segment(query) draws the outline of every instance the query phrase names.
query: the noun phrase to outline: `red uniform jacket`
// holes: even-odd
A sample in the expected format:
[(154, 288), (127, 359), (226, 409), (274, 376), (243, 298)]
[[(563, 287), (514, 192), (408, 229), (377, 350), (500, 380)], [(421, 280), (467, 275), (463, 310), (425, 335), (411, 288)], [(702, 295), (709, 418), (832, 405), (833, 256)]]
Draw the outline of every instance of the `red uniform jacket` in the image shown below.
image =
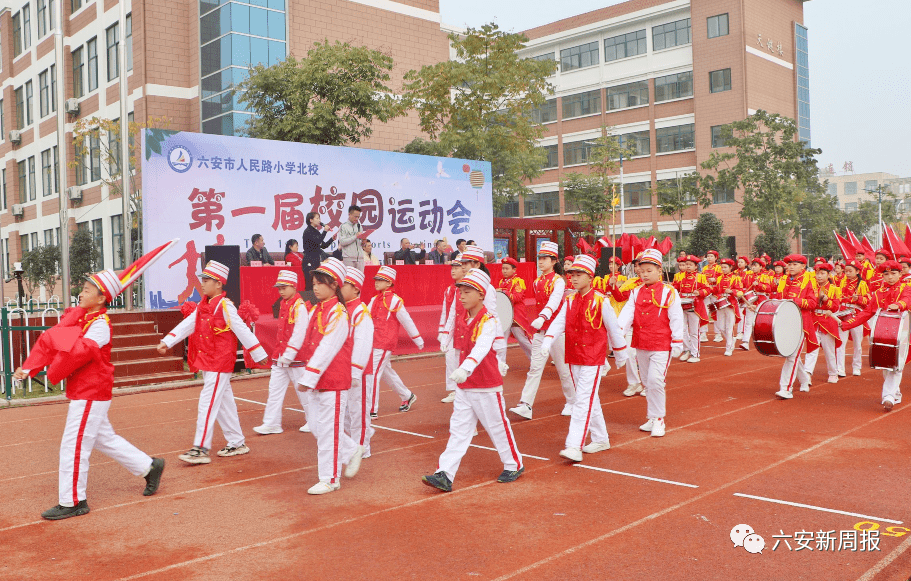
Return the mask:
[[(353, 339), (349, 332), (349, 323), (346, 309), (339, 302), (335, 296), (317, 304), (310, 312), (310, 320), (305, 340), (301, 350), (301, 358), (307, 362), (306, 372), (320, 374), (318, 382), (313, 388), (324, 391), (344, 391), (351, 388), (352, 373), (351, 368)], [(346, 335), (342, 348), (336, 352), (325, 369), (316, 369), (312, 359), (324, 336), (330, 333), (344, 331)], [(339, 331), (338, 326), (345, 327)]]
[(698, 273), (690, 272), (686, 272), (680, 280), (676, 281), (673, 285), (681, 295), (682, 298), (694, 298), (694, 312), (700, 317), (700, 326), (708, 324), (710, 320), (704, 300), (711, 292), (710, 287), (705, 283), (700, 281)]
[(836, 347), (840, 347), (842, 342), (840, 338), (838, 322), (835, 318), (827, 314), (822, 314), (827, 311), (837, 312), (840, 308), (841, 303), (839, 290), (835, 285), (827, 281), (824, 285), (820, 285), (817, 294), (824, 293), (825, 297), (818, 301), (817, 309), (814, 312), (813, 318), (815, 327), (819, 330), (832, 336), (835, 340)]
[[(865, 309), (857, 312), (854, 316), (844, 321), (842, 327), (843, 330), (849, 330), (862, 324), (864, 324), (881, 309), (886, 309), (889, 305), (896, 303), (900, 305), (902, 311), (908, 310), (908, 306), (911, 305), (911, 288), (900, 282), (891, 286), (883, 285), (868, 295), (868, 301)], [(906, 363), (911, 361), (911, 352), (910, 350)]]
[(225, 293), (215, 297), (203, 297), (198, 305), (194, 314), (196, 319), (194, 332), (189, 336), (188, 351), (188, 363), (191, 371), (195, 372), (200, 370), (224, 373), (229, 373), (233, 372), (237, 356), (237, 340), (229, 325), (222, 302), (227, 299)]
[[(404, 302), (392, 290), (388, 289), (372, 298), (370, 310), (370, 314), (374, 324), (374, 341), (373, 348), (391, 351), (395, 349), (398, 343), (399, 331), (401, 325), (397, 316), (398, 311), (404, 308)], [(411, 339), (416, 339), (419, 335)]]
[(815, 282), (815, 278), (810, 274), (806, 272), (796, 277), (783, 276), (779, 282), (777, 289), (772, 298), (793, 300), (801, 310), (802, 314), (804, 334), (808, 353), (816, 350), (819, 346), (816, 337), (813, 319), (813, 312), (816, 308), (818, 303)]
[(670, 326), (669, 307), (674, 296), (673, 292), (668, 293), (668, 297), (665, 303), (661, 303), (664, 290), (664, 283), (660, 282), (641, 286), (636, 298), (632, 329), (633, 329), (631, 347), (649, 351), (671, 351), (672, 334)]
[[(495, 351), (491, 348), (477, 362), (477, 366), (471, 373), (465, 382), (458, 386), (463, 389), (494, 388), (503, 386), (503, 379), (500, 374)], [(486, 323), (493, 320), (483, 305), (477, 315), (473, 319), (468, 320), (469, 316), (467, 312), (461, 317), (467, 330), (466, 344), (460, 354), (460, 365), (471, 356)]]
[(737, 299), (738, 295), (742, 294), (742, 286), (741, 279), (735, 274), (721, 274), (717, 279), (717, 281), (712, 290), (714, 295), (718, 298), (728, 297), (731, 301), (735, 316), (735, 321), (739, 321), (741, 317), (739, 306)]
[[(294, 330), (298, 306), (303, 305), (304, 301), (299, 294), (295, 294), (295, 296), (288, 300), (282, 300), (280, 305), (279, 322), (279, 326), (277, 332), (277, 343), (272, 355), (272, 360), (276, 361), (284, 354), (288, 347), (288, 342)], [(293, 367), (301, 366), (305, 362), (301, 357), (300, 347), (298, 348), (297, 355), (294, 360)]]
[(570, 365), (595, 366), (603, 366), (608, 349), (609, 340), (607, 330), (604, 326), (602, 308), (612, 309), (610, 304), (600, 292), (592, 290), (580, 298), (577, 293), (567, 298), (565, 329), (566, 336), (565, 349), (565, 362)]
[(529, 338), (533, 336), (534, 332), (530, 325), (524, 302), (527, 289), (524, 280), (516, 274), (508, 279), (501, 279), (498, 285), (498, 289), (502, 290), (511, 300), (513, 307), (513, 325), (522, 329)]

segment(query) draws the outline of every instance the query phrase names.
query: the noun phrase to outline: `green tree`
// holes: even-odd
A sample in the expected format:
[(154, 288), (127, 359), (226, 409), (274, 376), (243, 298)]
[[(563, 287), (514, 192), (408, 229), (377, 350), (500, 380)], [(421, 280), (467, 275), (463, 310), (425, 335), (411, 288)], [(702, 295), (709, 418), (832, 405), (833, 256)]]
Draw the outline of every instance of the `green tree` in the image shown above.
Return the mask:
[(808, 192), (798, 205), (798, 216), (797, 220), (802, 239), (808, 253), (811, 257), (820, 256), (829, 257), (840, 253), (832, 231), (839, 229), (842, 213), (838, 208), (838, 201), (836, 197), (830, 195), (824, 190), (813, 190)]
[(664, 180), (658, 181), (655, 188), (659, 212), (661, 215), (670, 216), (678, 226), (678, 245), (683, 241), (683, 223), (686, 210), (697, 204), (706, 209), (712, 202), (712, 196), (708, 195), (704, 189), (700, 187), (700, 176), (696, 171), (677, 177), (673, 180)]
[(55, 245), (41, 245), (24, 254), (22, 258), (24, 285), (29, 296), (33, 296), (35, 292), (44, 286), (48, 296), (52, 295), (57, 282), (60, 256), (60, 248)]
[(438, 141), (446, 151), (459, 158), (489, 161), (492, 165), (492, 184), (495, 209), (499, 209), (507, 199), (531, 193), (527, 181), (541, 175), (546, 156), (536, 142), (543, 134), (543, 126), (532, 119), (532, 109), (543, 103), (552, 88), (547, 79), (556, 69), (556, 62), (520, 58), (517, 53), (528, 39), (523, 35), (503, 32), (494, 24), (486, 24), (479, 28), (470, 28), (463, 34), (449, 34), (456, 58), (408, 72), (405, 76), (406, 104), (417, 111), (422, 130), (434, 141)]
[(452, 153), (444, 147), (441, 143), (434, 141), (426, 140), (420, 137), (417, 137), (403, 147), (401, 151), (405, 153), (438, 157), (446, 157)]
[(700, 215), (693, 230), (686, 239), (684, 246), (687, 254), (693, 254), (697, 256), (704, 256), (708, 250), (716, 250), (720, 251), (726, 247), (726, 243), (723, 236), (724, 224), (715, 214), (706, 212)]
[(91, 231), (87, 228), (78, 229), (72, 235), (69, 248), (70, 272), (70, 291), (73, 296), (78, 295), (85, 280), (96, 271), (96, 266), (98, 262), (98, 250), (95, 246)]
[[(840, 215), (838, 230), (842, 232), (849, 229), (856, 234), (859, 238), (867, 234), (873, 246), (878, 246), (880, 241), (873, 239), (878, 234), (879, 206), (878, 201), (867, 200), (859, 203), (857, 210), (848, 212), (842, 211)], [(895, 204), (884, 199), (882, 206), (882, 218), (884, 222), (889, 223), (895, 222), (898, 217)]]
[(403, 114), (406, 109), (387, 84), (394, 65), (392, 57), (380, 51), (339, 42), (332, 44), (327, 41), (316, 43), (300, 61), (292, 56), (277, 64), (267, 67), (261, 64), (252, 68), (248, 77), (236, 89), (238, 97), (255, 114), (248, 122), (245, 133), (251, 137), (284, 141), (340, 146), (359, 143), (372, 135), (374, 121), (386, 122)]
[(761, 232), (754, 240), (754, 250), (756, 255), (761, 255), (765, 252), (776, 261), (791, 253), (790, 241), (783, 231), (771, 230), (767, 232)]

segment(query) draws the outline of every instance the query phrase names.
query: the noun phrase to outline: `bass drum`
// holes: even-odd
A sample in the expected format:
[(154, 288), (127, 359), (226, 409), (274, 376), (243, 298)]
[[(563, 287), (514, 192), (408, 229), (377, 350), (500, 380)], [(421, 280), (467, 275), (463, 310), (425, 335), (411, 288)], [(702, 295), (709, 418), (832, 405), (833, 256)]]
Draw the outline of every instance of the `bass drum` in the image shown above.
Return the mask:
[(514, 312), (513, 305), (509, 297), (504, 293), (500, 291), (496, 291), (496, 301), (497, 315), (503, 334), (508, 337), (514, 318)]
[(784, 300), (772, 299), (764, 302), (757, 309), (753, 333), (753, 340), (758, 351), (763, 354), (769, 356), (789, 357), (794, 354), (801, 345), (804, 332), (802, 314), (799, 307), (792, 300)]
[(869, 360), (871, 368), (895, 371), (902, 371), (908, 356), (909, 344), (909, 316), (907, 312), (897, 312), (880, 310), (872, 325), (869, 350)]

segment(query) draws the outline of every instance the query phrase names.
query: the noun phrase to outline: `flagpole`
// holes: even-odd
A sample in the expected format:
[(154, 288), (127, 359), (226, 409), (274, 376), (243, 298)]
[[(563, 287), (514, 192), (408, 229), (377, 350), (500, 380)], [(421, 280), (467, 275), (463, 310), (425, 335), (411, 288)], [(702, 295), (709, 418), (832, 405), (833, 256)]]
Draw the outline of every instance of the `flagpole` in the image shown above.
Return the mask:
[[(120, 0), (119, 5), (120, 11), (119, 40), (120, 44), (119, 65), (120, 131), (120, 139), (122, 218), (122, 234), (121, 238), (122, 264), (125, 267), (133, 262), (131, 248), (132, 229), (130, 218), (130, 199), (131, 170), (130, 165), (128, 107), (127, 99), (128, 91), (127, 72), (126, 1)], [(125, 293), (125, 310), (133, 310), (133, 294), (131, 290)]]
[(71, 289), (69, 255), (68, 199), (67, 190), (67, 146), (65, 138), (65, 126), (66, 120), (65, 105), (67, 90), (65, 78), (63, 26), (64, 8), (62, 1), (57, 4), (56, 23), (56, 29), (54, 34), (56, 81), (57, 93), (56, 97), (58, 158), (57, 177), (59, 186), (58, 197), (58, 206), (60, 229), (58, 244), (60, 251), (60, 265), (62, 289), (63, 307), (67, 308), (71, 306)]

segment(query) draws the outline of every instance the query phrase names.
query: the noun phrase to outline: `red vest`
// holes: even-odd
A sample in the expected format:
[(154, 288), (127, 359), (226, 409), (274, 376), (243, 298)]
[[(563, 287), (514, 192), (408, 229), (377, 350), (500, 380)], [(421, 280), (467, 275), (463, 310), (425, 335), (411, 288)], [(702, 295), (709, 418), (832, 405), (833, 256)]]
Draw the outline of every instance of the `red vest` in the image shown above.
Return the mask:
[(470, 349), (469, 344), (467, 316), (467, 312), (459, 299), (454, 302), (455, 308), (455, 320), (453, 332), (453, 349), (464, 351)]
[[(458, 386), (463, 389), (502, 387), (503, 379), (500, 373), (495, 351), (491, 348), (465, 382)], [(466, 313), (461, 317), (467, 329), (466, 345), (460, 352), (460, 365), (468, 357), (474, 347), (485, 322), (491, 318), (486, 309), (483, 306), (473, 320), (467, 321), (469, 315)]]
[(226, 293), (213, 297), (204, 297), (198, 305), (194, 314), (196, 318), (195, 329), (189, 338), (188, 363), (191, 371), (195, 372), (199, 370), (223, 373), (229, 373), (233, 372), (237, 357), (238, 345), (236, 337), (230, 329), (225, 310)]
[(111, 362), (111, 353), (113, 338), (112, 326), (106, 315), (106, 309), (102, 307), (99, 311), (89, 314), (80, 308), (80, 315), (73, 324), (82, 327), (81, 337), (83, 337), (93, 322), (99, 317), (105, 319), (111, 331), (111, 340), (104, 346), (100, 348), (101, 357), (97, 359), (93, 358), (86, 364), (76, 370), (67, 377), (66, 390), (66, 398), (73, 400), (107, 401), (112, 399), (112, 392), (115, 368)]
[[(288, 346), (288, 342), (294, 330), (296, 320), (297, 306), (304, 304), (299, 294), (295, 294), (295, 296), (288, 300), (282, 300), (280, 307), (279, 320), (279, 326), (277, 332), (277, 344), (272, 356), (272, 361), (277, 361), (285, 352)], [(300, 367), (304, 362), (300, 357), (300, 349), (296, 355), (292, 364), (293, 367)]]
[[(354, 335), (358, 326), (363, 322), (365, 317), (370, 317), (369, 312), (359, 297), (347, 302), (346, 305), (349, 315), (350, 323), (350, 336), (353, 350)], [(373, 359), (372, 348), (367, 358), (367, 363), (364, 369), (364, 375), (373, 374)]]
[(335, 355), (326, 369), (322, 374), (315, 388), (324, 391), (344, 391), (351, 388), (351, 357), (353, 340), (351, 335), (348, 331), (349, 323), (347, 312), (338, 302), (337, 297), (332, 297), (316, 305), (311, 311), (309, 325), (301, 351), (301, 358), (305, 361), (309, 361), (316, 351), (325, 333), (332, 329), (328, 327), (330, 316), (334, 312), (338, 313), (336, 319), (331, 325), (343, 325), (346, 330), (346, 339), (341, 349)]
[(665, 285), (660, 282), (649, 285), (642, 285), (638, 290), (634, 307), (633, 329), (631, 347), (648, 351), (671, 351), (671, 333), (668, 310), (673, 298), (673, 292), (669, 293), (668, 298), (662, 302)]
[[(554, 283), (559, 276), (556, 272), (552, 271), (550, 273), (538, 277), (535, 281), (533, 286), (535, 295), (537, 312), (539, 314), (543, 311), (547, 304), (551, 295), (554, 291)], [(562, 305), (562, 297), (561, 301), (554, 312), (550, 313), (550, 317), (544, 324), (540, 330), (542, 332), (546, 331)]]
[[(604, 326), (602, 313), (605, 303), (605, 296), (592, 289), (582, 297), (576, 293), (567, 297), (566, 314), (566, 325), (565, 360), (568, 365), (604, 366), (608, 345), (607, 331)], [(606, 308), (612, 308), (608, 302)]]
[(399, 306), (394, 311), (389, 309), (397, 295), (390, 289), (376, 295), (370, 313), (374, 323), (374, 348), (392, 352), (396, 348), (398, 341), (400, 325), (395, 313), (405, 305), (399, 298)]

